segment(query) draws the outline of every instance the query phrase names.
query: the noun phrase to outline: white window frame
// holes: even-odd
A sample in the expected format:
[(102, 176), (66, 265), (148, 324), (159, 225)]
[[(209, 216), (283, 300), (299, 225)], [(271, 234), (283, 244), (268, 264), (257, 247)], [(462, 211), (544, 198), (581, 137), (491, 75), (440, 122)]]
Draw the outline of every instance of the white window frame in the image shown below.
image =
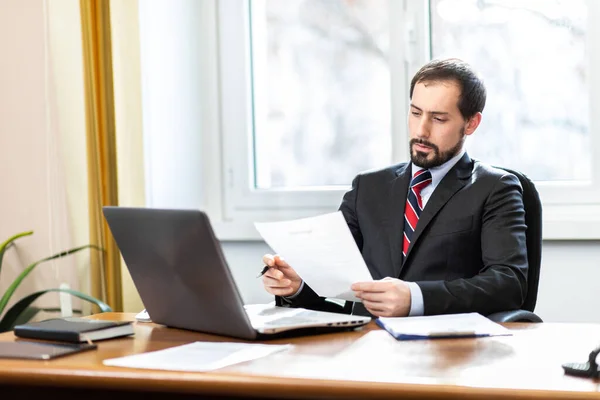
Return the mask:
[[(220, 0), (207, 2), (216, 20), (205, 25), (204, 54), (213, 60), (206, 72), (219, 79), (208, 81), (204, 104), (208, 105), (203, 124), (203, 167), (204, 207), (209, 213), (221, 240), (260, 240), (252, 222), (298, 218), (337, 210), (344, 192), (349, 189), (350, 181), (347, 186), (304, 188), (300, 190), (253, 190), (252, 161), (252, 122), (248, 16), (248, 2), (244, 0)], [(392, 118), (392, 155), (394, 162), (408, 161), (408, 136), (406, 120), (410, 79), (419, 67), (428, 60), (429, 26), (429, 2), (410, 0), (390, 0), (390, 54)], [(592, 182), (567, 184), (535, 182), (543, 203), (544, 240), (600, 239), (600, 139), (594, 133), (600, 128), (600, 90), (590, 90), (590, 115), (599, 117), (590, 118), (593, 169)], [(594, 16), (600, 15), (600, 2), (588, 0), (590, 71), (600, 71), (600, 40), (592, 44), (591, 39), (600, 36), (600, 28), (594, 22)], [(600, 74), (591, 74), (589, 87), (600, 89)], [(251, 0), (256, 4), (264, 0)]]

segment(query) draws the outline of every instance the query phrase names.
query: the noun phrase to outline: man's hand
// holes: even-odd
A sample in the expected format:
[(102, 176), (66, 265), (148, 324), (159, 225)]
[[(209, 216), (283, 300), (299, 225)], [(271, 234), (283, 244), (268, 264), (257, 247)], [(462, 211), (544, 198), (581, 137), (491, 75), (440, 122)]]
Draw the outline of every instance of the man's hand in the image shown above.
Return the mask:
[(270, 267), (268, 271), (262, 276), (263, 285), (268, 293), (278, 296), (289, 296), (295, 294), (300, 287), (302, 280), (292, 267), (287, 264), (282, 257), (275, 255), (267, 254), (263, 256), (263, 261), (266, 266)]
[(411, 304), (411, 296), (410, 289), (407, 283), (398, 279), (388, 277), (378, 281), (354, 283), (351, 287), (357, 297), (361, 299), (366, 309), (372, 314), (379, 317), (403, 317), (409, 315)]

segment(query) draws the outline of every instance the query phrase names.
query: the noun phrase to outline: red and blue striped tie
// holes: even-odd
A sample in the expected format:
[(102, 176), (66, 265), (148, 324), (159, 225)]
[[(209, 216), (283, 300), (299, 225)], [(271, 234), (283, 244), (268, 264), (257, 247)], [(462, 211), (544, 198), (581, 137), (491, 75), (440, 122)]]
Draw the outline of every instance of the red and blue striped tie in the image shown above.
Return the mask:
[(423, 207), (422, 199), (420, 194), (423, 188), (432, 183), (432, 177), (429, 170), (422, 169), (415, 173), (410, 184), (410, 189), (408, 193), (407, 200), (405, 207), (404, 233), (403, 248), (403, 255), (405, 258), (407, 253)]

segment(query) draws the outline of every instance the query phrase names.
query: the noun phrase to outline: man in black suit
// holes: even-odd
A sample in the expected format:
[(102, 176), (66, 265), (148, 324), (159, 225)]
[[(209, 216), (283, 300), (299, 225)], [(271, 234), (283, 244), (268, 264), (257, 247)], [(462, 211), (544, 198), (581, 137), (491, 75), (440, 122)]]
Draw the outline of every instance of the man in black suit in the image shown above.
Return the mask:
[[(433, 60), (421, 68), (411, 81), (408, 121), (411, 163), (403, 163), (379, 170), (361, 173), (353, 180), (351, 189), (344, 196), (340, 208), (374, 280), (370, 282), (357, 282), (351, 286), (362, 303), (353, 303), (351, 313), (378, 316), (404, 316), (472, 312), (488, 315), (494, 312), (518, 309), (525, 299), (527, 287), (526, 280), (528, 267), (525, 235), (526, 227), (521, 185), (515, 176), (470, 158), (464, 148), (465, 138), (475, 132), (481, 121), (486, 99), (485, 85), (468, 64), (456, 59)], [(281, 257), (267, 254), (262, 259), (270, 268), (263, 276), (263, 284), (268, 292), (275, 295), (277, 304), (316, 309), (327, 309), (325, 299), (317, 295)]]

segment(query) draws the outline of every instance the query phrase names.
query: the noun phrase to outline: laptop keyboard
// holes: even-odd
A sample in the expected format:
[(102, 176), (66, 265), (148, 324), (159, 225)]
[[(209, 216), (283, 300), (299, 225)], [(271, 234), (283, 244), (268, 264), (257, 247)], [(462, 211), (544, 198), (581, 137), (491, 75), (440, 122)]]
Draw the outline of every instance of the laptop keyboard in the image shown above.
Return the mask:
[[(264, 325), (274, 327), (279, 326), (283, 326), (305, 324), (310, 324), (323, 322), (314, 311), (310, 311), (292, 310), (288, 309), (288, 310), (283, 309), (282, 311), (276, 311), (271, 315), (276, 315), (279, 313), (285, 313), (282, 316), (267, 320), (264, 321)], [(288, 315), (292, 313), (292, 315)]]
[(301, 324), (306, 324), (317, 323), (321, 321), (311, 318), (304, 318), (297, 316), (292, 316), (290, 317), (284, 317), (278, 318), (274, 320), (268, 321), (263, 324), (266, 326), (276, 327), (279, 326), (285, 326)]
[(254, 326), (262, 326), (272, 328), (312, 324), (326, 324), (333, 322), (343, 321), (347, 316), (337, 315), (332, 320), (332, 315), (328, 313), (322, 313), (310, 310), (274, 307), (259, 309), (253, 309), (249, 314), (251, 321)]

